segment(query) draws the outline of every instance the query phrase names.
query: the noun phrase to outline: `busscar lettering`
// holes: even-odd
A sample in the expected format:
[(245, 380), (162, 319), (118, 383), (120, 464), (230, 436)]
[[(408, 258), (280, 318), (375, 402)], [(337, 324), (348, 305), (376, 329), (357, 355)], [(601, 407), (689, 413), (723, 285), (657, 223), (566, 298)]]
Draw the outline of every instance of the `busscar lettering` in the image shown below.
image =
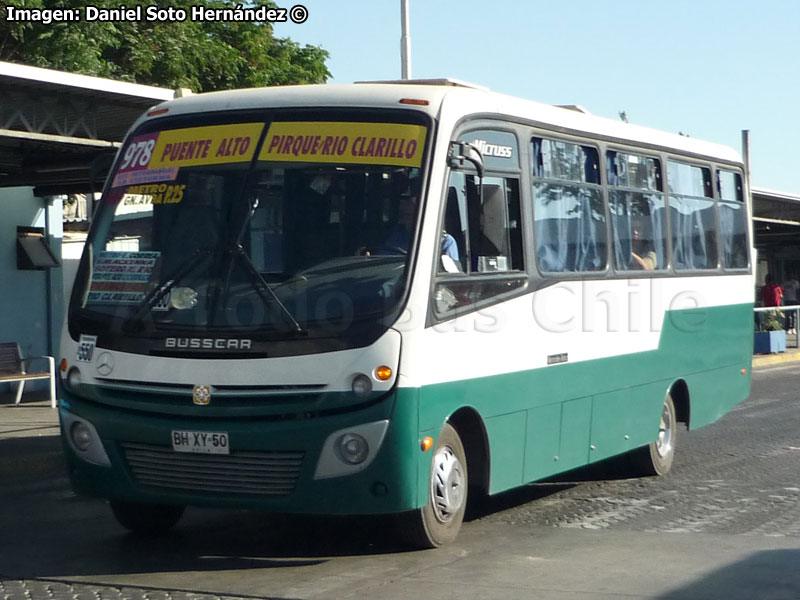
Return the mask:
[(171, 337), (165, 339), (165, 348), (169, 349), (188, 350), (247, 350), (252, 348), (252, 340), (248, 339), (220, 338), (187, 338)]

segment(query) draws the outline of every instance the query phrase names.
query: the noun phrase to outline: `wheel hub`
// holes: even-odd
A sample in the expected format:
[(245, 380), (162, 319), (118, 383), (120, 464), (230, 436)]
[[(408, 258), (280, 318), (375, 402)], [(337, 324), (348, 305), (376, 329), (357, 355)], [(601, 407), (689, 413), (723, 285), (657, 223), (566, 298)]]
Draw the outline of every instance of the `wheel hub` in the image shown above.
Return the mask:
[(660, 422), (658, 439), (656, 443), (656, 448), (659, 456), (663, 458), (671, 453), (673, 446), (672, 415), (669, 405), (666, 402), (663, 408)]
[(461, 508), (465, 500), (464, 477), (463, 466), (453, 451), (449, 446), (444, 446), (438, 449), (434, 457), (431, 491), (435, 516), (441, 523), (447, 523)]

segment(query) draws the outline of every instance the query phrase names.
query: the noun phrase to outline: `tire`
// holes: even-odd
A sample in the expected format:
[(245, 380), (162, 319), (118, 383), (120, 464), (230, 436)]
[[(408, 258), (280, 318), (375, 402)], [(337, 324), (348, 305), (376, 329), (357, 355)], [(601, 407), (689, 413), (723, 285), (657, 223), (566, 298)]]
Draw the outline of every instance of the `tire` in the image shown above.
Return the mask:
[(670, 472), (674, 460), (677, 438), (677, 426), (675, 406), (671, 395), (668, 391), (663, 405), (659, 425), (659, 432), (658, 439), (646, 446), (637, 449), (632, 455), (634, 466), (638, 474), (645, 476), (663, 476)]
[(114, 516), (121, 525), (136, 534), (145, 537), (151, 537), (163, 534), (176, 525), (184, 513), (185, 507), (181, 506), (151, 504), (111, 500), (109, 503)]
[(451, 425), (445, 424), (437, 441), (431, 461), (427, 504), (420, 509), (399, 515), (400, 535), (403, 539), (415, 548), (436, 548), (455, 540), (463, 521), (468, 496), (468, 476), (466, 456), (460, 437)]

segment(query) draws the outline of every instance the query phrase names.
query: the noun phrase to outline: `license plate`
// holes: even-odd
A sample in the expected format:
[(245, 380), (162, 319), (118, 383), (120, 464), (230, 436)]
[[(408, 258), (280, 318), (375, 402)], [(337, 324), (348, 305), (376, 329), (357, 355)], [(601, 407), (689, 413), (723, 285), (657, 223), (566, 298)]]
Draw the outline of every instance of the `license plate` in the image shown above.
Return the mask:
[(230, 454), (228, 432), (191, 431), (179, 430), (172, 430), (172, 446), (174, 451), (188, 453), (219, 454)]

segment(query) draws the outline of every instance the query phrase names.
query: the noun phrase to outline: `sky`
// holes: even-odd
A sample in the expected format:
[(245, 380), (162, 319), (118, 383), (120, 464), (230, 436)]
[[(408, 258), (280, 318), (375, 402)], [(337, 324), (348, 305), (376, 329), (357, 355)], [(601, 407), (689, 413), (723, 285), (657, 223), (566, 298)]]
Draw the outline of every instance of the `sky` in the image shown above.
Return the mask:
[[(800, 173), (789, 151), (791, 139), (800, 139), (800, 119), (795, 108), (800, 98), (800, 0), (672, 0), (663, 3), (644, 0), (570, 0), (495, 0), (491, 3), (474, 0), (409, 0), (412, 78), (451, 77), (486, 86), (491, 90), (550, 104), (578, 104), (595, 115), (617, 119), (624, 110), (629, 122), (727, 145), (742, 151), (742, 129), (750, 130), (752, 186), (800, 195)], [(400, 79), (401, 0), (300, 0), (309, 12), (305, 23), (276, 24), (275, 34), (300, 43), (320, 46), (329, 52), (330, 83), (349, 83), (363, 80)]]

